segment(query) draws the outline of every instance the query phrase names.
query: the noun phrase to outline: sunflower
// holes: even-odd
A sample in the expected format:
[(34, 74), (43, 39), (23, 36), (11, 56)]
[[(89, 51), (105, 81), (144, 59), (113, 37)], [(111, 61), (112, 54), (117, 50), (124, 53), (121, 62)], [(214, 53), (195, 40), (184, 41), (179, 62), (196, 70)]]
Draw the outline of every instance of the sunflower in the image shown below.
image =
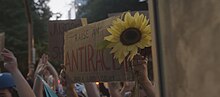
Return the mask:
[(139, 14), (137, 11), (134, 16), (130, 16), (132, 15), (128, 12), (124, 14), (124, 19), (117, 18), (117, 19), (113, 21), (112, 26), (111, 26), (106, 30), (111, 34), (108, 36), (104, 37), (104, 41), (105, 40), (109, 41), (109, 45), (108, 43), (107, 48), (112, 48), (111, 52), (109, 52), (114, 54), (114, 58), (118, 59), (119, 63), (121, 64), (124, 60), (127, 55), (130, 62), (137, 53), (138, 53), (138, 49), (143, 49), (146, 47), (147, 47), (151, 46), (151, 42), (152, 40), (151, 35), (151, 31), (150, 27), (149, 22), (143, 14)]

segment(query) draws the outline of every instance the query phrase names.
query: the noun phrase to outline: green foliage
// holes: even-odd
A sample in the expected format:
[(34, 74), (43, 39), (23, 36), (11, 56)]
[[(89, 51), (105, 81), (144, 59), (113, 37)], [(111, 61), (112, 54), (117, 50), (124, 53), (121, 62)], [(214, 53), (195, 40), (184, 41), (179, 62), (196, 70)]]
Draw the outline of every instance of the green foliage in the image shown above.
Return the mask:
[(110, 43), (109, 41), (105, 40), (102, 41), (97, 44), (97, 48), (101, 50), (106, 48)]
[[(5, 45), (5, 47), (13, 51), (18, 60), (19, 64), (19, 67), (23, 72), (27, 70), (28, 50), (28, 42), (27, 23), (27, 19), (25, 13), (24, 5), (23, 0), (0, 0), (0, 14), (1, 12), (0, 19), (0, 32), (5, 32), (6, 36)], [(51, 17), (51, 13), (48, 6), (45, 4), (49, 1), (47, 0), (38, 0), (37, 2), (33, 2), (37, 0), (28, 0), (29, 3), (32, 16), (34, 37), (36, 41), (35, 42), (37, 51), (44, 46), (48, 44), (44, 42), (47, 41), (47, 23), (50, 17)], [(40, 43), (41, 47), (39, 47), (38, 47)], [(45, 51), (45, 47), (44, 48)]]
[(93, 22), (101, 20), (107, 18), (109, 13), (114, 13), (119, 12), (130, 11), (147, 10), (148, 10), (147, 2), (140, 2), (137, 0), (88, 0), (87, 4), (79, 7), (76, 16), (77, 14), (77, 18), (81, 18), (83, 17), (88, 18), (89, 23), (90, 22)]

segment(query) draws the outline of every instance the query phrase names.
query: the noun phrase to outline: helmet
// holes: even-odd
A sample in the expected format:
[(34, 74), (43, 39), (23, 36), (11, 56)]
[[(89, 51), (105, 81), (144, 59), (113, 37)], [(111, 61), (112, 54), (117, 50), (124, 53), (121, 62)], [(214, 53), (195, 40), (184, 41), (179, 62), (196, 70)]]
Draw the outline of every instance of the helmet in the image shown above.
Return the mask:
[(15, 84), (11, 74), (9, 73), (0, 73), (0, 89), (7, 88), (15, 87)]

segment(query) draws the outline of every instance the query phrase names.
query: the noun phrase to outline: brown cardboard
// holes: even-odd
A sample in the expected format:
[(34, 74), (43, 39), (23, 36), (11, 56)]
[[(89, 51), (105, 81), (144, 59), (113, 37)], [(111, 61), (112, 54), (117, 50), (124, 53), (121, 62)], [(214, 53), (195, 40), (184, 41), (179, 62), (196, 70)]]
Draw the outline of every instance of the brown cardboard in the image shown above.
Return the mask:
[(90, 24), (70, 30), (69, 31), (65, 33), (65, 44), (64, 49), (65, 63), (67, 72), (67, 76), (71, 78), (72, 81), (77, 82), (85, 82), (106, 81), (116, 81), (131, 80), (132, 78), (130, 70), (128, 66), (124, 64), (120, 65), (117, 60), (113, 60), (112, 56), (110, 53), (110, 49), (105, 49), (101, 50), (97, 48), (97, 45), (102, 41), (103, 41), (104, 37), (110, 34), (110, 33), (106, 31), (107, 27), (111, 26), (112, 22), (115, 18), (116, 17), (113, 17), (102, 21)]
[(50, 60), (58, 62), (63, 62), (64, 48), (63, 50), (64, 42), (64, 32), (68, 31), (69, 30), (77, 27), (82, 26), (82, 24), (81, 19), (77, 19), (73, 20), (61, 20), (49, 21), (48, 26), (49, 38), (49, 42), (48, 47)]

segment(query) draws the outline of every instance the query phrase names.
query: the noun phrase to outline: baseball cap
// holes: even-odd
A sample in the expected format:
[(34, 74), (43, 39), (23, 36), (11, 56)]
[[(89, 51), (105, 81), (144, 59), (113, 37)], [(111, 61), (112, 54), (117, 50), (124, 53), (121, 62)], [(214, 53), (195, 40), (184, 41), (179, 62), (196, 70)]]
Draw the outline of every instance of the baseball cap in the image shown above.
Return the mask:
[(11, 74), (9, 73), (0, 73), (0, 89), (7, 88), (15, 87), (15, 84)]

